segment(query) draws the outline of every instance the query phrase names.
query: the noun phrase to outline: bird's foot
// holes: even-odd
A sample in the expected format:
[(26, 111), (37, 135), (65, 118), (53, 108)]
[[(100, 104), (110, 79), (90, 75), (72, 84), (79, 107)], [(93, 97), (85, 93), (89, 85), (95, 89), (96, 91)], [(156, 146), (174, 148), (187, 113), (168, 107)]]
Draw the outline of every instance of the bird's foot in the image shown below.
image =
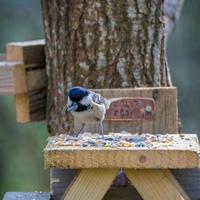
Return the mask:
[(83, 123), (81, 128), (80, 129), (75, 135), (75, 137), (79, 137), (78, 136), (83, 130), (85, 126), (85, 123)]
[(102, 139), (104, 139), (104, 129), (103, 122), (101, 120), (99, 124), (100, 126), (100, 128)]

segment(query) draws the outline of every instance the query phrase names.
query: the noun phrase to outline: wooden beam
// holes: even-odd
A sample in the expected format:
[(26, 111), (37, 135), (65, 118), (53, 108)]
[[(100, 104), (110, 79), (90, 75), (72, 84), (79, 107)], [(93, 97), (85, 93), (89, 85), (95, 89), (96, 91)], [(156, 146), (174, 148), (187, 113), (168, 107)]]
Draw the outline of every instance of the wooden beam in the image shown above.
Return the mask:
[(177, 181), (173, 178), (173, 181), (171, 175), (167, 170), (151, 169), (125, 169), (125, 172), (129, 179), (135, 187), (144, 200), (150, 200), (148, 199), (155, 200), (167, 200), (171, 199), (178, 200), (190, 200), (190, 199), (182, 189), (180, 191), (180, 187)]
[(0, 62), (0, 95), (13, 95), (25, 93), (35, 90), (43, 88), (47, 87), (46, 86), (46, 75), (45, 68), (37, 68), (36, 69), (35, 64), (33, 69), (30, 64), (28, 70), (24, 69), (27, 67), (20, 61), (12, 61), (14, 62), (9, 61), (11, 62)]
[(45, 63), (45, 54), (44, 49), (45, 41), (43, 40), (33, 40), (35, 41), (30, 41), (16, 42), (8, 43), (6, 47), (6, 57), (7, 61), (21, 61), (26, 65), (32, 64), (43, 65), (44, 67)]
[(22, 122), (39, 121), (45, 119), (46, 109), (46, 79), (45, 60), (44, 47), (45, 43), (44, 40), (37, 40), (33, 41), (17, 42), (12, 43), (8, 43), (6, 49), (6, 61), (0, 63), (0, 95), (15, 95), (16, 111), (17, 121)]
[(113, 180), (116, 176), (118, 172), (118, 169), (82, 169), (74, 180), (69, 187), (65, 192), (63, 196), (63, 200), (101, 200), (104, 196), (106, 192), (109, 188), (112, 183)]
[(184, 139), (177, 134), (174, 134), (172, 144), (171, 146), (163, 146), (162, 142), (156, 144), (157, 148), (141, 147), (122, 147), (118, 148), (98, 147), (85, 147), (69, 146), (59, 145), (59, 143), (54, 143), (56, 137), (49, 138), (49, 142), (45, 150), (45, 166), (52, 168), (172, 168), (193, 168), (198, 167), (199, 163), (199, 147), (198, 138), (196, 134), (185, 134)]
[(0, 95), (15, 95), (17, 90), (18, 90), (18, 85), (21, 84), (21, 82), (24, 87), (25, 83), (23, 80), (23, 84), (22, 82), (23, 78), (19, 80), (20, 81), (16, 83), (15, 76), (16, 75), (18, 74), (20, 70), (23, 66), (22, 62), (9, 62), (1, 61), (0, 64)]

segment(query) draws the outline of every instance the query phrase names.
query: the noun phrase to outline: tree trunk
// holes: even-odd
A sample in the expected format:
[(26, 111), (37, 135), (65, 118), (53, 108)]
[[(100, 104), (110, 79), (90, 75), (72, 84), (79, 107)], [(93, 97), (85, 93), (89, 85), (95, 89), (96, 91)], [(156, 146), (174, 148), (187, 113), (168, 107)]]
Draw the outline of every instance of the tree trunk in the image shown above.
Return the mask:
[[(166, 0), (165, 9), (165, 22), (163, 16), (163, 12), (164, 4), (163, 0), (71, 0), (42, 0), (46, 43), (46, 56), (48, 83), (48, 95), (47, 116), (49, 135), (55, 135), (68, 132), (72, 126), (72, 119), (63, 112), (63, 108), (66, 103), (65, 94), (70, 87), (79, 85), (90, 88), (112, 88), (164, 86), (172, 86), (168, 65), (166, 61), (166, 48), (165, 29), (168, 34), (172, 32), (173, 28), (182, 4), (182, 0), (178, 0), (174, 1)], [(71, 176), (75, 175), (72, 172)]]
[(68, 88), (72, 86), (79, 85), (91, 88), (110, 88), (152, 86), (167, 86), (171, 85), (170, 75), (166, 61), (166, 49), (164, 29), (163, 10), (163, 0), (126, 0), (122, 1), (106, 0), (75, 0), (71, 1), (61, 0), (57, 0), (53, 1), (43, 0), (43, 6), (45, 30), (47, 49), (46, 53), (47, 61), (48, 89), (48, 125), (50, 134), (66, 133), (70, 127), (70, 123), (67, 123), (68, 119), (63, 111), (63, 107), (66, 102), (65, 97)]

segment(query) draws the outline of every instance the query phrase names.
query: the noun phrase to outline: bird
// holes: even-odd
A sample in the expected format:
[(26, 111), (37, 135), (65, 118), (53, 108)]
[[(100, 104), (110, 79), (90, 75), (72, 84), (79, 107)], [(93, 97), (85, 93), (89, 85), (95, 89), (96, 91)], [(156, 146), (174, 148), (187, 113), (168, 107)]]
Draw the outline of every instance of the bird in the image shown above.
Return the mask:
[(82, 124), (82, 126), (80, 130), (76, 133), (77, 137), (84, 128), (86, 124), (91, 123), (98, 123), (99, 125), (101, 135), (104, 137), (104, 132), (103, 121), (105, 117), (106, 111), (109, 107), (111, 102), (110, 101), (99, 94), (92, 91), (86, 88), (78, 86), (69, 89), (69, 91), (67, 94), (67, 103), (65, 106), (65, 110), (72, 113), (73, 116), (75, 121), (77, 121)]

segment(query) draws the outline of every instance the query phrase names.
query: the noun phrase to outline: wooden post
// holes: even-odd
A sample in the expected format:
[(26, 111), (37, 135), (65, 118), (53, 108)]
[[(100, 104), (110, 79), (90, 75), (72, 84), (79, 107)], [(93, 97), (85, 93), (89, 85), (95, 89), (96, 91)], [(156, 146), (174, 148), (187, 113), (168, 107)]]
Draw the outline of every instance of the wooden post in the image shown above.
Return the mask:
[[(6, 51), (7, 49), (6, 56), (7, 61), (4, 62), (4, 66), (0, 66), (0, 74), (1, 72), (0, 83), (0, 94), (5, 94), (15, 95), (16, 113), (18, 123), (19, 122), (25, 122), (36, 121), (45, 119), (46, 111), (46, 72), (45, 67), (44, 44), (44, 40), (37, 40), (39, 41), (34, 41), (11, 43), (7, 44)], [(15, 64), (16, 62), (21, 64)]]

